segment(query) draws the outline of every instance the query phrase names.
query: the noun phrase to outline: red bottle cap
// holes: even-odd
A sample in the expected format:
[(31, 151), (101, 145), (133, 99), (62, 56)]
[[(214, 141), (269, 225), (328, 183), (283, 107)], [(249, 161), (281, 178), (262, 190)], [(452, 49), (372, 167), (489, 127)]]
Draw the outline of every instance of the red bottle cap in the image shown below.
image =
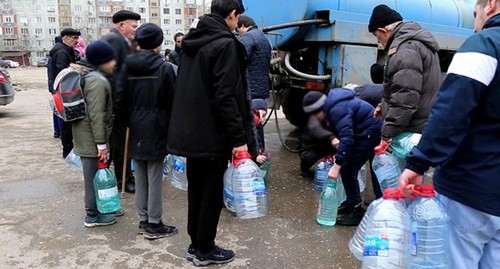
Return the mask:
[(233, 165), (237, 165), (238, 162), (243, 159), (251, 159), (252, 157), (250, 153), (246, 151), (242, 152), (236, 152), (234, 155), (233, 161)]
[(107, 163), (100, 160), (98, 160), (98, 169), (103, 169), (108, 168), (108, 164)]

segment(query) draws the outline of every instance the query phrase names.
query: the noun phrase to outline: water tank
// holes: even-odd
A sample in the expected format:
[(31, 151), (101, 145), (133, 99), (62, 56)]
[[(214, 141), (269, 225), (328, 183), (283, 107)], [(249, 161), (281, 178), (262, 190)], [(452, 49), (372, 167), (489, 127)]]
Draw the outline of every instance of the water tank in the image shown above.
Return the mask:
[[(446, 29), (453, 28), (463, 28), (472, 29), (473, 25), (473, 16), (474, 0), (298, 0), (246, 0), (244, 2), (247, 9), (246, 15), (252, 17), (260, 28), (314, 18), (317, 11), (327, 10), (342, 12), (347, 15), (352, 14), (352, 18), (353, 22), (368, 24), (369, 18), (374, 7), (379, 4), (385, 4), (401, 13), (405, 21), (412, 20), (417, 21), (422, 24), (426, 29), (430, 25), (434, 25), (443, 31), (450, 32)], [(300, 42), (307, 32), (314, 28), (306, 26), (277, 30), (269, 32), (271, 40), (275, 46), (280, 47), (296, 42)], [(330, 22), (332, 22), (336, 18), (330, 18)]]

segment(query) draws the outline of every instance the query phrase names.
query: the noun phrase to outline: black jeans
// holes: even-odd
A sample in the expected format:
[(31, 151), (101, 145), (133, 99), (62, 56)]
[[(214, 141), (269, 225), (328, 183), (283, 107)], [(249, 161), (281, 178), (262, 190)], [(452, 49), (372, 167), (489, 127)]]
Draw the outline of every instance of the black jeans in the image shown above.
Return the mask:
[[(124, 123), (115, 121), (112, 131), (110, 139), (110, 158), (109, 162), (113, 162), (114, 166), (114, 170), (116, 178), (117, 178), (118, 188), (121, 188), (121, 184), (123, 176), (123, 169), (126, 132), (126, 126)], [(133, 177), (129, 164), (127, 166), (126, 174), (127, 178), (127, 183)], [(128, 159), (128, 164), (131, 162), (130, 153)]]
[(61, 131), (60, 138), (61, 136), (61, 141), (63, 148), (63, 156), (64, 158), (70, 153), (73, 148), (73, 143), (72, 126), (72, 122), (68, 122), (60, 121), (62, 122)]
[[(379, 144), (380, 138), (373, 138), (367, 139), (356, 140), (350, 155), (342, 167), (340, 173), (346, 194), (347, 197), (346, 202), (351, 205), (356, 205), (362, 202), (357, 176), (360, 169), (368, 160), (372, 160), (374, 155), (374, 147)], [(375, 195), (378, 196), (382, 193), (377, 179), (374, 173), (372, 173), (372, 182)]]
[(217, 158), (187, 158), (188, 197), (188, 233), (191, 239), (192, 246), (196, 248), (203, 254), (210, 252), (215, 244), (215, 239), (220, 215), (223, 205), (223, 175), (228, 166), (228, 158), (219, 157)]

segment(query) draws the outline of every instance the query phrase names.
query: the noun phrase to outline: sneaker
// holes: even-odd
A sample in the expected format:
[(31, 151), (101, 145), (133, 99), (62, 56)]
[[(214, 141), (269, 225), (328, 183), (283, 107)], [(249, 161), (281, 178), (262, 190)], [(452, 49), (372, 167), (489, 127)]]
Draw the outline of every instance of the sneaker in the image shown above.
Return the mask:
[(146, 227), (145, 226), (144, 234), (145, 238), (152, 240), (170, 236), (174, 235), (178, 233), (178, 229), (176, 227), (163, 224), (160, 220), (160, 223), (156, 224), (152, 223), (148, 223)]
[(234, 251), (230, 250), (223, 249), (217, 246), (214, 246), (213, 250), (207, 254), (203, 255), (198, 251), (193, 260), (194, 265), (199, 267), (204, 266), (206, 266), (212, 264), (221, 264), (228, 263), (234, 260), (235, 256), (235, 255)]
[(120, 209), (114, 212), (108, 213), (108, 215), (111, 215), (115, 217), (120, 217), (124, 215), (125, 214), (125, 210), (122, 208), (120, 208)]
[(145, 229), (148, 223), (148, 221), (140, 221), (139, 224), (139, 230), (138, 234), (144, 234)]
[(86, 215), (85, 218), (84, 222), (84, 226), (88, 228), (99, 226), (105, 226), (114, 224), (117, 222), (116, 217), (115, 217), (111, 215), (103, 214), (99, 214), (95, 216)]
[(337, 216), (340, 216), (352, 213), (354, 209), (354, 206), (351, 204), (347, 203), (347, 201), (345, 201), (340, 204), (340, 205), (337, 212)]
[(191, 244), (188, 248), (186, 255), (186, 260), (191, 261), (195, 258), (195, 253), (196, 255), (197, 249), (193, 246)]
[(362, 205), (362, 203), (356, 205), (351, 213), (337, 217), (336, 223), (339, 225), (344, 226), (358, 226), (361, 221), (364, 215), (365, 211), (365, 210)]

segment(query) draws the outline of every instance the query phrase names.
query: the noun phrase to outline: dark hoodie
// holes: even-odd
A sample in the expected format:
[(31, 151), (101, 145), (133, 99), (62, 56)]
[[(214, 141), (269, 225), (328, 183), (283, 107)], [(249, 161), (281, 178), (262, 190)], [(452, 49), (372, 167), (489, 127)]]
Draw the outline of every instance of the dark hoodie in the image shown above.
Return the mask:
[(229, 157), (233, 148), (247, 144), (251, 153), (254, 157), (256, 153), (255, 142), (252, 129), (252, 117), (245, 79), (245, 51), (243, 46), (232, 33), (221, 16), (214, 14), (210, 14), (201, 17), (183, 40), (182, 46), (183, 54), (181, 59), (182, 63), (178, 70), (178, 78), (174, 98), (168, 145), (169, 151), (174, 154), (191, 158), (210, 157)]
[(405, 22), (397, 26), (387, 46), (389, 56), (384, 75), (384, 88), (382, 102), (382, 112), (384, 119), (382, 138), (392, 138), (403, 132), (409, 132), (422, 133), (430, 112), (433, 102), (442, 79), (438, 55), (439, 45), (431, 33), (422, 29), (417, 22)]
[(151, 50), (144, 50), (127, 56), (119, 77), (119, 85), (118, 89), (123, 89), (123, 92), (117, 93), (114, 101), (121, 110), (128, 112), (127, 122), (130, 129), (130, 146), (131, 158), (139, 160), (152, 160), (164, 158), (167, 153), (167, 141), (168, 129), (172, 104), (173, 94), (176, 79), (172, 65), (164, 61), (160, 55)]
[(374, 108), (368, 103), (356, 97), (353, 90), (342, 88), (333, 89), (329, 92), (323, 108), (326, 120), (331, 127), (333, 127), (340, 142), (335, 158), (335, 162), (342, 166), (348, 159), (351, 153), (355, 148), (356, 142), (361, 139), (363, 140), (380, 137), (381, 120), (373, 117)]

